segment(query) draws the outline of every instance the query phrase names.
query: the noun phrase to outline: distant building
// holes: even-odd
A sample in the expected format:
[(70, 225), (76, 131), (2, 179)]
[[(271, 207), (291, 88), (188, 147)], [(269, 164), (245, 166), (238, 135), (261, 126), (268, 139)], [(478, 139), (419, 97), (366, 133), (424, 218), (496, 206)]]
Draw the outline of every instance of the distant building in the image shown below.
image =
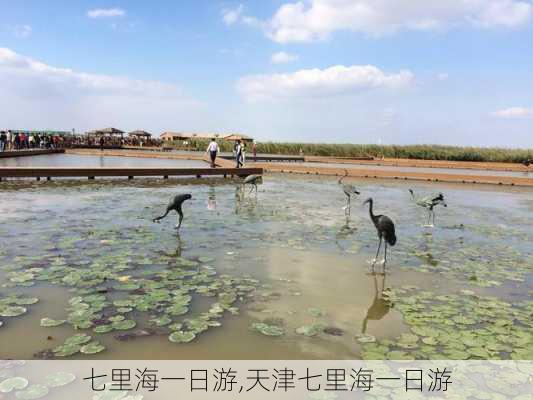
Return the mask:
[(118, 136), (123, 137), (124, 133), (124, 131), (122, 131), (116, 128), (111, 127), (109, 128), (99, 129), (86, 132), (87, 136)]
[(246, 135), (240, 134), (232, 134), (230, 135), (224, 136), (224, 138), (223, 139), (227, 141), (234, 141), (239, 140), (245, 143), (253, 143), (254, 139), (251, 137)]
[(143, 130), (136, 130), (131, 132), (130, 133), (129, 131), (128, 136), (132, 137), (136, 137), (140, 139), (142, 138), (146, 139), (150, 139), (152, 135), (152, 134), (149, 133)]
[(253, 142), (253, 138), (245, 135), (239, 134), (229, 134), (201, 133), (179, 132), (168, 132), (164, 132), (164, 133), (160, 135), (160, 139), (164, 141), (188, 141), (197, 139), (198, 140), (209, 140), (214, 138), (217, 139), (230, 141), (241, 140), (247, 142)]

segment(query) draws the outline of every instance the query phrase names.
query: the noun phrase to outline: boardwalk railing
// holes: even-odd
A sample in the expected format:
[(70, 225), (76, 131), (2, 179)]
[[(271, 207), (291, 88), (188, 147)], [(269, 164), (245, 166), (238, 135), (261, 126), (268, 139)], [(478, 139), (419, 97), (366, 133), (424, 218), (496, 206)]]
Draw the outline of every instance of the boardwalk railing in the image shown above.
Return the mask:
[(46, 177), (49, 181), (52, 177), (86, 177), (91, 180), (97, 177), (127, 177), (132, 180), (135, 177), (162, 177), (166, 179), (171, 176), (187, 176), (199, 178), (203, 176), (235, 176), (244, 177), (253, 174), (263, 175), (263, 168), (156, 168), (70, 168), (42, 167), (0, 167), (0, 180), (3, 178), (35, 178), (39, 180)]

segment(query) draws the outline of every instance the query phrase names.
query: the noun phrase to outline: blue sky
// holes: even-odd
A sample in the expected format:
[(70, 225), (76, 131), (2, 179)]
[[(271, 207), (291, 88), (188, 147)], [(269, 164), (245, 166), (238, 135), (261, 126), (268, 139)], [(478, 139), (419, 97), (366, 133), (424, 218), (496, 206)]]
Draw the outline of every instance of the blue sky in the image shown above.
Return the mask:
[(0, 1), (0, 128), (37, 129), (41, 128), (85, 130), (112, 125), (127, 130), (142, 128), (158, 134), (164, 131), (244, 132), (261, 140), (400, 144), (425, 143), (489, 146), (533, 147), (533, 1), (529, 0), (349, 0), (176, 1)]

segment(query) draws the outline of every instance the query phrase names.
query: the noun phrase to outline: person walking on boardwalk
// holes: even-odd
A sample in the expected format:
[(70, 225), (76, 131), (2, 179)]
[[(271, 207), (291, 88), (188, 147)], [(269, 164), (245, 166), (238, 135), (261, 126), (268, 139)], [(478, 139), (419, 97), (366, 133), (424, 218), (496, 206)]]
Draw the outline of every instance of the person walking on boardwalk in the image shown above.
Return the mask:
[(237, 140), (235, 150), (236, 164), (236, 168), (240, 168), (243, 164), (243, 159), (242, 161), (243, 156), (242, 151), (243, 153), (243, 149), (240, 140)]
[(252, 150), (254, 162), (258, 161), (257, 160), (257, 148), (255, 140), (252, 145)]
[(100, 138), (100, 150), (103, 151), (104, 149), (104, 138), (102, 135)]
[(210, 142), (206, 151), (209, 155), (211, 160), (211, 168), (215, 168), (216, 166), (215, 162), (218, 151), (218, 145), (215, 139), (216, 138), (212, 138), (211, 142)]
[(7, 140), (7, 136), (5, 132), (3, 131), (1, 132), (0, 133), (0, 152), (4, 152), (4, 150), (6, 147)]

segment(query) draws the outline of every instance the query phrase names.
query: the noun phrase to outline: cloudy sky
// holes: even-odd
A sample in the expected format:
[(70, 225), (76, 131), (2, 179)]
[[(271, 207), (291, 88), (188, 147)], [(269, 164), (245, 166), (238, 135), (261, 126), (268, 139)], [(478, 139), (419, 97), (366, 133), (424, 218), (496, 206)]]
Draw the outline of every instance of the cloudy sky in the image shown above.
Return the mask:
[(218, 1), (214, 0), (166, 1), (14, 1), (0, 0), (0, 128), (79, 130), (113, 126), (126, 130), (145, 129), (158, 134), (165, 130), (186, 131), (246, 132), (260, 140), (402, 144), (425, 143), (490, 146), (533, 147), (533, 0), (299, 0)]

